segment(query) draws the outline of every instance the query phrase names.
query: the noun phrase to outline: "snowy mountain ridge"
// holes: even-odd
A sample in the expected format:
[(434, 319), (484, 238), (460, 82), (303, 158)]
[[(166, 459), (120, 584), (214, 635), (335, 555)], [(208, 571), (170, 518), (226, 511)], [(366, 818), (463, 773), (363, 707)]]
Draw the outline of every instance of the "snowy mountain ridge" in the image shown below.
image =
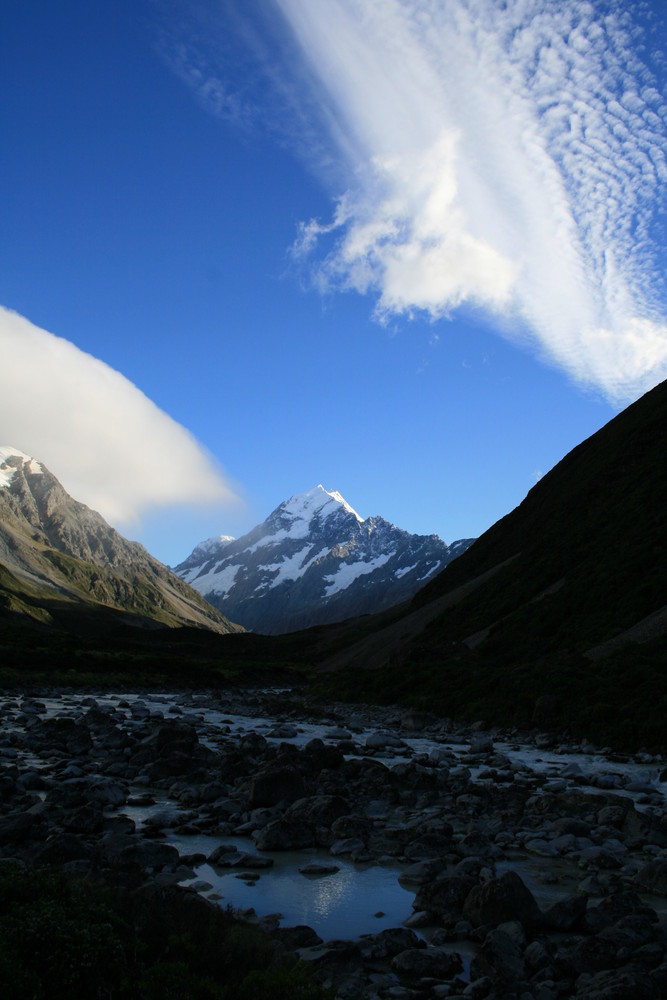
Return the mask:
[[(42, 466), (32, 458), (15, 448), (6, 446), (0, 446), (0, 487), (9, 488), (16, 475), (18, 469), (25, 463), (26, 469), (34, 475), (42, 474), (43, 470)], [(18, 459), (19, 461), (14, 463), (10, 463), (9, 459)]]
[(326, 490), (321, 484), (280, 504), (263, 523), (237, 540), (224, 535), (199, 544), (185, 561), (174, 570), (218, 609), (247, 628), (267, 633), (279, 633), (378, 611), (411, 597), (422, 585), (473, 542), (470, 538), (448, 545), (437, 536), (412, 535), (379, 517), (362, 518), (339, 492)]

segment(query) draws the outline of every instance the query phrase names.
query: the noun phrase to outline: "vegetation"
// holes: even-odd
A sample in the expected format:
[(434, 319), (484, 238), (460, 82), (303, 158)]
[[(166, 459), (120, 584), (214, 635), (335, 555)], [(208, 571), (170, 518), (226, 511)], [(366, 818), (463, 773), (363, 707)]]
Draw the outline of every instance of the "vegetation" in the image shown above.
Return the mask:
[(224, 911), (183, 890), (108, 885), (100, 881), (76, 879), (49, 869), (23, 869), (7, 861), (0, 865), (0, 994), (18, 1000), (69, 1000), (74, 996), (115, 1000), (257, 1000), (294, 1000), (325, 1000), (327, 994), (296, 965), (293, 957), (258, 929), (238, 923), (231, 912)]

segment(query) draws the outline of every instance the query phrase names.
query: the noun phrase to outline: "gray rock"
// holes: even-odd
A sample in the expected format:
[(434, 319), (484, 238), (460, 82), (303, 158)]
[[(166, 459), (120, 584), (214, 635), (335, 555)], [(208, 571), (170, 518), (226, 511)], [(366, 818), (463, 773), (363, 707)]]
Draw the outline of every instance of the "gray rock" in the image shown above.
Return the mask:
[(317, 795), (297, 800), (286, 810), (285, 819), (291, 822), (301, 823), (315, 827), (319, 826), (332, 827), (336, 820), (349, 813), (349, 803), (341, 795)]
[(147, 841), (137, 841), (129, 844), (121, 850), (118, 861), (121, 866), (128, 865), (134, 865), (146, 869), (161, 869), (167, 866), (176, 866), (179, 862), (179, 852), (175, 847), (166, 844)]
[(261, 806), (271, 806), (283, 802), (292, 803), (304, 796), (306, 789), (303, 778), (295, 767), (288, 765), (279, 767), (270, 768), (254, 776), (250, 781), (248, 806), (252, 809)]
[(474, 887), (466, 898), (463, 908), (463, 915), (475, 926), (483, 925), (494, 927), (507, 921), (517, 920), (526, 928), (535, 928), (542, 922), (542, 914), (532, 894), (517, 873), (511, 870), (495, 878)]
[(476, 979), (489, 975), (495, 982), (511, 983), (522, 979), (525, 974), (525, 964), (522, 954), (522, 949), (508, 932), (499, 927), (490, 930), (481, 947), (471, 962), (471, 978)]
[(294, 951), (306, 948), (314, 947), (323, 944), (322, 940), (312, 928), (306, 925), (297, 925), (292, 927), (279, 927), (273, 932), (273, 936), (283, 943), (289, 950)]
[(463, 971), (463, 963), (460, 955), (455, 952), (449, 952), (439, 948), (410, 948), (395, 955), (391, 962), (391, 968), (399, 974), (418, 979), (426, 977), (447, 980), (453, 978)]
[(582, 923), (588, 904), (588, 896), (584, 894), (573, 894), (559, 900), (543, 911), (544, 923), (548, 929), (564, 932), (568, 932), (573, 930)]
[(337, 873), (340, 869), (339, 865), (331, 864), (327, 865), (325, 864), (311, 863), (299, 867), (299, 872), (304, 875), (309, 876), (324, 876)]
[(253, 831), (252, 838), (258, 850), (275, 851), (284, 851), (295, 850), (315, 846), (315, 838), (313, 830), (310, 826), (294, 821), (280, 818), (271, 822), (261, 829)]
[(333, 856), (343, 856), (349, 854), (353, 854), (364, 850), (365, 846), (363, 840), (356, 838), (345, 838), (336, 841), (330, 846), (329, 853)]
[(656, 991), (656, 985), (645, 971), (635, 966), (624, 969), (614, 970), (605, 970), (591, 976), (581, 975), (576, 982), (576, 1000), (631, 1000), (657, 1000), (662, 995)]
[(465, 902), (477, 884), (475, 877), (464, 875), (455, 875), (438, 878), (419, 887), (413, 905), (415, 910), (426, 910), (445, 923), (453, 923), (461, 918)]
[(602, 900), (595, 906), (588, 907), (585, 916), (585, 927), (588, 932), (596, 934), (631, 915), (641, 915), (653, 923), (658, 923), (658, 917), (655, 911), (643, 902), (641, 898), (635, 893), (630, 891), (621, 891), (613, 894)]
[(420, 939), (411, 929), (403, 927), (387, 929), (377, 934), (364, 934), (360, 940), (360, 948), (364, 958), (376, 960), (390, 958), (408, 950), (426, 948), (426, 943)]
[(19, 812), (0, 818), (0, 846), (19, 843), (25, 840), (32, 832), (36, 822), (36, 817), (28, 812)]
[(644, 866), (637, 874), (635, 880), (639, 888), (645, 891), (658, 896), (667, 897), (667, 859), (663, 858), (656, 858)]
[(206, 859), (208, 864), (220, 867), (232, 867), (240, 856), (240, 852), (235, 845), (227, 844), (221, 844), (212, 851)]
[(90, 859), (92, 855), (91, 849), (82, 838), (70, 833), (63, 832), (51, 835), (34, 855), (33, 860), (39, 864), (60, 864), (76, 860)]

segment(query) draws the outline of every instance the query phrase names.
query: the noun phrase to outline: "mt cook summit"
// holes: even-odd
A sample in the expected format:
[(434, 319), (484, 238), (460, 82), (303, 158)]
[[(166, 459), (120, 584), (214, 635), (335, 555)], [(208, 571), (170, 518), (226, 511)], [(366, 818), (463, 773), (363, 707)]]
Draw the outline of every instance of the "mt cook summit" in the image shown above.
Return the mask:
[(473, 539), (460, 540), (448, 545), (436, 535), (413, 535), (378, 517), (361, 518), (339, 493), (318, 486), (281, 503), (264, 522), (237, 540), (224, 535), (200, 543), (186, 560), (176, 566), (174, 571), (228, 617), (248, 629), (266, 634), (278, 634), (386, 609), (410, 597), (472, 543)]

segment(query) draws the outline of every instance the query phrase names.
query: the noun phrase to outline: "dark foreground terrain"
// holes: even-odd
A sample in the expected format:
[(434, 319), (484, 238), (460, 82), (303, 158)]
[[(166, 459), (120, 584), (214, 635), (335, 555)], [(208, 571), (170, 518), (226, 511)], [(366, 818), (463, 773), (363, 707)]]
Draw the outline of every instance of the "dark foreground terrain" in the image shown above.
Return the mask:
[[(667, 995), (667, 821), (664, 813), (666, 762), (655, 754), (626, 755), (559, 741), (550, 736), (462, 726), (402, 709), (351, 708), (310, 698), (302, 690), (86, 695), (52, 689), (32, 698), (6, 693), (0, 700), (0, 989), (9, 997), (430, 998), (456, 996), (529, 1000), (658, 998)], [(229, 911), (212, 891), (211, 879), (230, 870), (259, 893), (282, 852), (303, 852), (303, 865), (295, 879), (326, 879), (334, 894), (340, 865), (397, 867), (401, 884), (413, 893), (412, 913), (396, 926), (374, 931), (371, 899), (368, 933), (323, 942), (312, 927), (286, 925), (276, 913)], [(327, 852), (328, 864), (310, 864), (316, 853)], [(207, 852), (188, 847), (207, 842)]]

